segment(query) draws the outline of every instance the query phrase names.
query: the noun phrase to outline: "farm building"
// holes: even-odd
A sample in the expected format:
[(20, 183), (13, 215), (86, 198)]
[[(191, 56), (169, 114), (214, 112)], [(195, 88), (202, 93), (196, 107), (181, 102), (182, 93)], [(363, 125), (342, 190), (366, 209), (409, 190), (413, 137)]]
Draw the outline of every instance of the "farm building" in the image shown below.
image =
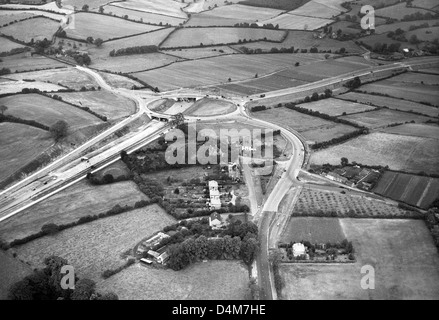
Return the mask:
[(208, 182), (209, 188), (209, 194), (210, 198), (209, 205), (211, 210), (216, 210), (221, 208), (220, 194), (218, 189), (218, 185), (217, 181), (212, 180)]
[(213, 212), (209, 217), (209, 224), (212, 229), (216, 229), (222, 226), (223, 224), (223, 220), (221, 216), (221, 215), (216, 212)]
[(147, 252), (150, 257), (151, 257), (157, 262), (161, 264), (165, 264), (169, 257), (167, 251), (164, 251), (163, 249), (165, 248), (162, 248), (163, 251), (164, 252), (159, 252), (150, 250)]

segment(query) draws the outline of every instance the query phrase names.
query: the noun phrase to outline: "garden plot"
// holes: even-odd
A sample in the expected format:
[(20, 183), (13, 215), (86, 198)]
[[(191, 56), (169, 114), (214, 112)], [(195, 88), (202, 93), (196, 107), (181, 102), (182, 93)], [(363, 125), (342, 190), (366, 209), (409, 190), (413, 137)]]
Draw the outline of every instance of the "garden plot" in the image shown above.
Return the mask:
[(321, 165), (325, 163), (336, 164), (340, 164), (340, 157), (345, 157), (352, 161), (362, 164), (369, 165), (379, 165), (384, 166), (388, 165), (390, 169), (411, 172), (418, 172), (423, 171), (429, 173), (439, 173), (439, 150), (437, 147), (437, 139), (407, 136), (383, 133), (378, 132), (359, 137), (315, 153), (311, 157), (311, 163)]
[(394, 172), (385, 172), (378, 182), (377, 186), (373, 190), (374, 192), (389, 198), (407, 203), (411, 205), (427, 209), (431, 203), (437, 199), (439, 192), (439, 179)]

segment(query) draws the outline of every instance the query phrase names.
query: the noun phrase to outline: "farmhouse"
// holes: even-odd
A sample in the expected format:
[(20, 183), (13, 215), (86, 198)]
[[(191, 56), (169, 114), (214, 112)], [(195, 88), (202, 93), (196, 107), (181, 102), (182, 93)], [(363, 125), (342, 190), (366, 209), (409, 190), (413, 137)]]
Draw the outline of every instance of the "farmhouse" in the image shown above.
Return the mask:
[(209, 188), (209, 195), (210, 199), (209, 204), (211, 210), (216, 210), (221, 208), (220, 194), (218, 189), (218, 185), (217, 181), (213, 180), (212, 180), (208, 182)]
[(213, 212), (209, 217), (209, 226), (213, 228), (211, 229), (217, 229), (223, 225), (223, 220), (221, 216), (221, 215), (216, 212)]
[[(167, 261), (169, 257), (167, 251), (164, 251), (162, 253), (151, 250), (150, 250), (147, 252), (150, 257), (151, 257), (157, 262), (161, 264), (163, 264)], [(163, 248), (161, 249), (163, 250)]]
[(305, 246), (301, 243), (294, 243), (292, 248), (293, 250), (293, 256), (295, 257), (300, 256), (306, 254), (306, 250)]

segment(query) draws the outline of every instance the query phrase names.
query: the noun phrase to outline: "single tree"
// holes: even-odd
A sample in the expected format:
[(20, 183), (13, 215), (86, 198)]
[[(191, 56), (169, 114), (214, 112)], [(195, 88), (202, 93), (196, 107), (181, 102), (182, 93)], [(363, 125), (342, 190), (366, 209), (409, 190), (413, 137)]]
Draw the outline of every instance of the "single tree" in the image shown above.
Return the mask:
[(66, 136), (68, 132), (68, 126), (67, 122), (63, 120), (60, 120), (51, 126), (49, 130), (52, 135), (56, 141)]
[(89, 7), (86, 3), (84, 6), (83, 4), (82, 10), (84, 11), (88, 11), (89, 9)]
[(0, 107), (0, 111), (2, 114), (3, 116), (5, 111), (6, 112), (8, 109), (5, 105), (1, 105)]
[(95, 39), (93, 43), (98, 47), (100, 47), (102, 45), (103, 41), (101, 38), (96, 38), (98, 39)]

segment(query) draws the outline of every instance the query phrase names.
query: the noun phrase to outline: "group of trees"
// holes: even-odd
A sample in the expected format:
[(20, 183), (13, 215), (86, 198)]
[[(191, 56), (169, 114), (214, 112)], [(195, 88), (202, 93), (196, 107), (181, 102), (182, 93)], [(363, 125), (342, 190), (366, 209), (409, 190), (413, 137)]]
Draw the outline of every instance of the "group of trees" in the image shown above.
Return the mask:
[(432, 12), (428, 12), (424, 13), (418, 11), (414, 13), (406, 15), (400, 20), (403, 21), (408, 21), (423, 20), (427, 20), (438, 19), (439, 17), (439, 13), (437, 13), (433, 14)]
[(74, 282), (75, 289), (63, 289), (61, 285), (64, 275), (61, 271), (62, 267), (68, 265), (67, 260), (56, 256), (49, 256), (44, 261), (45, 267), (42, 269), (37, 269), (30, 275), (12, 285), (9, 291), (8, 298), (12, 300), (100, 300), (118, 300), (118, 296), (114, 293), (110, 292), (106, 293), (101, 293), (96, 291), (96, 285), (94, 281), (84, 278), (79, 280), (75, 275)]
[(344, 86), (350, 89), (356, 89), (360, 87), (362, 83), (361, 84), (361, 80), (358, 76), (348, 81), (344, 84)]
[(128, 55), (137, 54), (154, 53), (158, 52), (158, 47), (154, 45), (147, 45), (143, 46), (140, 46), (124, 48), (116, 50), (114, 49), (108, 54), (112, 57), (117, 56)]
[(87, 174), (87, 178), (90, 183), (94, 185), (102, 185), (129, 180), (131, 179), (133, 175), (129, 174), (128, 176), (124, 175), (120, 175), (115, 178), (112, 174), (106, 174), (102, 176), (90, 172)]
[(221, 236), (213, 239), (209, 239), (204, 235), (186, 238), (183, 242), (170, 245), (168, 252), (169, 256), (168, 266), (174, 270), (181, 270), (191, 263), (206, 259), (216, 260), (214, 259), (241, 259), (248, 264), (252, 263), (259, 249), (259, 244), (257, 238), (258, 227), (251, 222), (240, 223), (242, 222), (238, 220), (231, 223)]
[(243, 23), (237, 23), (233, 26), (235, 27), (252, 28), (260, 28), (273, 29), (278, 30), (279, 28), (279, 24), (274, 25), (270, 23), (268, 24), (264, 24), (260, 26), (256, 23), (249, 23), (245, 22)]

